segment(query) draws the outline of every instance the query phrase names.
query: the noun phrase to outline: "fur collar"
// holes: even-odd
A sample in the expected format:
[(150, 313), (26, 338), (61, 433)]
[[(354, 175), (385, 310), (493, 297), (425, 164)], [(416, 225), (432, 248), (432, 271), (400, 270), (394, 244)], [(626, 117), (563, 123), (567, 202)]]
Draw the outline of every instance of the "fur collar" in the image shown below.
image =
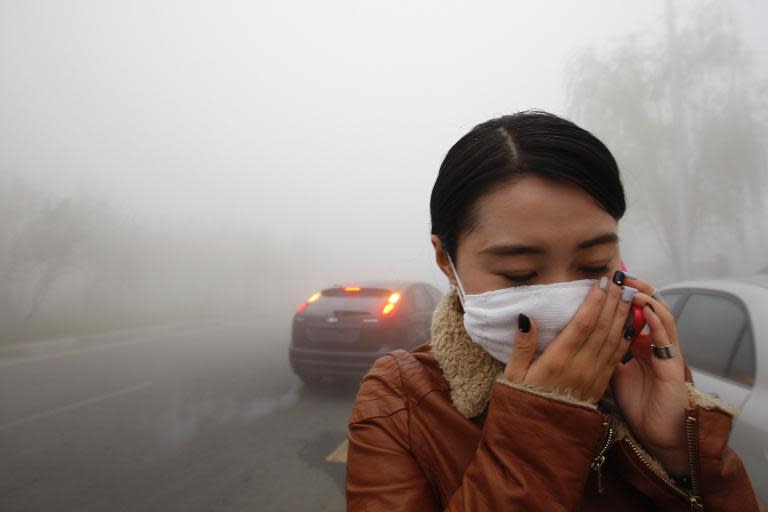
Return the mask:
[(482, 348), (471, 340), (463, 325), (463, 313), (456, 288), (452, 287), (444, 296), (434, 312), (431, 330), (431, 349), (450, 387), (450, 396), (454, 406), (467, 418), (471, 418), (482, 413), (489, 401), (493, 383), (503, 374), (503, 365)]

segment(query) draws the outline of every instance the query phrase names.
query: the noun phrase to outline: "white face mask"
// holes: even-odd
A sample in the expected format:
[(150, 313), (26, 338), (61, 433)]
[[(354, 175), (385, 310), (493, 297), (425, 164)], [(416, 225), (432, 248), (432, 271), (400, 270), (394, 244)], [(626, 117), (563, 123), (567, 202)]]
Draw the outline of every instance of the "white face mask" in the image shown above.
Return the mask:
[(464, 311), (464, 327), (471, 339), (486, 350), (490, 355), (504, 364), (509, 361), (517, 332), (519, 314), (523, 313), (536, 322), (537, 342), (536, 355), (540, 354), (565, 328), (582, 304), (590, 290), (598, 280), (589, 279), (542, 285), (533, 285), (519, 286), (470, 295), (465, 294), (454, 265), (449, 255), (449, 261), (457, 280), (460, 298)]

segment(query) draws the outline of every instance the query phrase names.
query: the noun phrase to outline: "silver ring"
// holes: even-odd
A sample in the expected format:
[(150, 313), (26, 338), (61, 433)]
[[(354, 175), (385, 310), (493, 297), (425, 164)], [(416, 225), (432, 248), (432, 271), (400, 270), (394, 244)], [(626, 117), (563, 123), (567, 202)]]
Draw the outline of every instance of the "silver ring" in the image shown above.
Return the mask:
[(658, 347), (652, 344), (651, 349), (654, 356), (661, 359), (669, 359), (675, 357), (676, 353), (675, 354), (674, 348), (672, 344), (662, 347)]

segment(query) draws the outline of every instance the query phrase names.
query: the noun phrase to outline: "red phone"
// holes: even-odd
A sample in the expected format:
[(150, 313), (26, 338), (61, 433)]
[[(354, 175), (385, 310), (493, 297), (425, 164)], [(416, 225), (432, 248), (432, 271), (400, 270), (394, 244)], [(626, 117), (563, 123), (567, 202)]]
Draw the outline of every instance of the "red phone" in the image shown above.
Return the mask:
[[(645, 326), (645, 322), (643, 310), (640, 306), (632, 305), (630, 312), (631, 322), (634, 328), (635, 336), (639, 334)], [(628, 271), (622, 259), (621, 264), (621, 271)], [(629, 325), (630, 321), (628, 318), (627, 325)]]
[[(632, 324), (634, 328), (634, 333), (633, 339), (639, 335), (646, 323), (644, 317), (643, 309), (639, 306), (633, 305), (630, 310), (627, 320), (626, 325)], [(629, 362), (633, 356), (630, 348), (628, 350), (621, 362), (625, 364)], [(622, 259), (621, 262), (621, 270), (626, 272), (627, 268)]]

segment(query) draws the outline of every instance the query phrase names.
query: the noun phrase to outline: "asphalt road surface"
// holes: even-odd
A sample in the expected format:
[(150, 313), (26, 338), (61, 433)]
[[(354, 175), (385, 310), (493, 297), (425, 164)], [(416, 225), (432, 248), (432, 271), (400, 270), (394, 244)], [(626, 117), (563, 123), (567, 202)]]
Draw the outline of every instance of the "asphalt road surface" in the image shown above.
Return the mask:
[(127, 331), (104, 336), (30, 344), (22, 348), (0, 348), (0, 508), (1, 512), (35, 511), (340, 511), (344, 510), (344, 484), (343, 443), (356, 385), (328, 384), (318, 390), (305, 387), (291, 372), (288, 363), (289, 319), (278, 322), (256, 321), (212, 325)]

